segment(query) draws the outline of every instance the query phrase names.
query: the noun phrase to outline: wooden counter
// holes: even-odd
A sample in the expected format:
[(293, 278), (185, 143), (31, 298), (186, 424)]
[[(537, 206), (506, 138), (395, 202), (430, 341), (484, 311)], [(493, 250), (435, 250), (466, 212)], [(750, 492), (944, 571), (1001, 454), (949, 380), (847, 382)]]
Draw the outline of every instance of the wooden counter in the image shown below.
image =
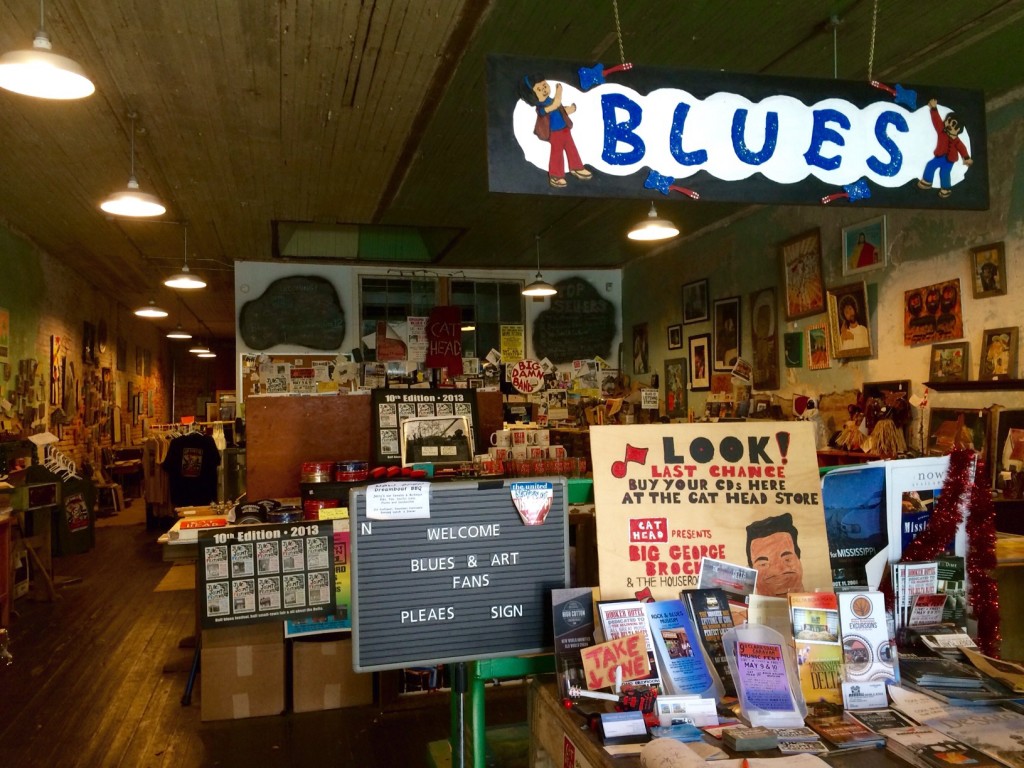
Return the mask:
[[(557, 694), (557, 687), (551, 675), (532, 679), (528, 693), (528, 717), (531, 735), (530, 754), (530, 768), (553, 765), (574, 768), (585, 766), (592, 768), (638, 768), (640, 764), (639, 756), (612, 757), (604, 749), (598, 736), (583, 727), (583, 718), (564, 707)], [(884, 749), (872, 749), (843, 755), (831, 754), (823, 757), (829, 764), (838, 768), (905, 768), (907, 764)], [(775, 749), (755, 752), (745, 752), (742, 756), (780, 759), (779, 766), (788, 758)], [(587, 711), (605, 711), (602, 706), (603, 702), (583, 699), (580, 707)], [(736, 768), (736, 761), (709, 762), (710, 766), (720, 765), (724, 768)], [(721, 748), (721, 743), (706, 735), (705, 740)]]

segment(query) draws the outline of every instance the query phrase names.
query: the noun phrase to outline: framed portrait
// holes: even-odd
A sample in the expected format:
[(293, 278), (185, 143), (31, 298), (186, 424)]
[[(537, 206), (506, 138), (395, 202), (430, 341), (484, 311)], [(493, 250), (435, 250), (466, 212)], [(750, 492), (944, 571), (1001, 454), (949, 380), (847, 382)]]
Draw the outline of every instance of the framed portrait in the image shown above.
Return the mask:
[(940, 283), (905, 291), (904, 310), (904, 345), (909, 346), (946, 341), (963, 338), (963, 325), (960, 283), (958, 278)]
[(831, 359), (829, 350), (827, 325), (823, 322), (807, 328), (808, 367), (812, 370), (823, 370), (831, 367)]
[(999, 242), (970, 249), (973, 296), (976, 299), (1007, 294), (1006, 266), (1003, 242)]
[(648, 331), (647, 323), (633, 325), (633, 370), (634, 374), (645, 374), (649, 372)]
[(967, 380), (969, 367), (969, 343), (964, 341), (932, 345), (930, 358), (929, 375), (929, 381), (936, 382), (961, 382)]
[(882, 268), (887, 265), (886, 228), (885, 215), (843, 228), (842, 233), (843, 258), (842, 273), (847, 276)]
[(868, 322), (866, 285), (862, 282), (832, 288), (828, 290), (828, 313), (832, 355), (836, 358), (868, 357), (873, 353)]
[(1024, 409), (1000, 409), (997, 414), (994, 432), (995, 438), (993, 446), (994, 452), (993, 458), (996, 463), (994, 475), (998, 485), (998, 472), (1020, 471), (1024, 470)]
[(710, 334), (700, 334), (689, 337), (690, 384), (693, 391), (705, 391), (710, 389), (711, 382), (710, 375), (710, 360), (711, 356), (710, 341)]
[(1017, 326), (983, 330), (980, 355), (979, 380), (1017, 379), (1019, 330)]
[(672, 358), (664, 361), (666, 415), (670, 418), (681, 418), (687, 416), (687, 358)]
[(736, 297), (715, 300), (713, 308), (714, 358), (713, 370), (726, 371), (731, 371), (742, 353), (741, 346), (740, 319), (740, 299)]
[(682, 325), (679, 324), (669, 325), (667, 331), (667, 346), (669, 350), (676, 350), (681, 349), (683, 345), (682, 340)]
[(929, 412), (926, 454), (931, 455), (945, 455), (958, 448), (972, 448), (980, 454), (983, 460), (987, 458), (987, 450), (991, 413), (989, 409), (973, 409), (931, 408)]
[(796, 331), (794, 332), (786, 332), (783, 336), (783, 343), (785, 362), (786, 368), (802, 368), (804, 354), (803, 333)]
[(683, 323), (687, 324), (709, 320), (708, 280), (704, 279), (684, 284), (682, 288)]
[(750, 298), (750, 312), (751, 336), (753, 343), (752, 382), (753, 388), (762, 390), (778, 389), (780, 385), (779, 366), (779, 330), (776, 318), (777, 309), (775, 287), (769, 287), (753, 293)]
[(820, 229), (814, 229), (784, 242), (780, 248), (780, 261), (782, 273), (782, 284), (784, 288), (785, 314), (787, 321), (825, 312), (825, 295), (821, 248)]

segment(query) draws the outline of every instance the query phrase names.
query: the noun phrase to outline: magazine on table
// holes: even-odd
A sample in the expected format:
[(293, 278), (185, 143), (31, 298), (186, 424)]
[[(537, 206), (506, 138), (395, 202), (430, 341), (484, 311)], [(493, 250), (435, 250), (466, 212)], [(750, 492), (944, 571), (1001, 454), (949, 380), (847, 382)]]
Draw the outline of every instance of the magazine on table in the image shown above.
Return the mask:
[(909, 726), (886, 729), (880, 732), (886, 739), (887, 749), (898, 757), (920, 768), (947, 768), (954, 766), (970, 765), (976, 768), (995, 768), (999, 763), (966, 744), (948, 736), (929, 726)]
[[(941, 494), (949, 464), (949, 456), (942, 456), (886, 461), (884, 465), (886, 473), (886, 497), (889, 558), (890, 562), (898, 562), (904, 550), (925, 527), (933, 514)], [(960, 499), (960, 508), (963, 513), (963, 522), (958, 527), (952, 540), (947, 545), (948, 551), (962, 557), (967, 554), (966, 511), (967, 499)]]
[(822, 702), (842, 704), (841, 685), (843, 681), (843, 647), (840, 642), (838, 604), (836, 594), (832, 592), (816, 592), (812, 593), (789, 593), (789, 599), (793, 633), (797, 657), (797, 667), (804, 699), (808, 704)]
[(683, 591), (679, 596), (685, 601), (693, 619), (696, 631), (722, 683), (726, 695), (735, 697), (736, 693), (729, 668), (722, 638), (723, 633), (734, 626), (732, 615), (726, 593), (720, 589), (711, 588)]
[(595, 618), (593, 604), (593, 590), (589, 587), (552, 589), (552, 613), (554, 636), (554, 657), (561, 696), (568, 696), (571, 688), (587, 689), (581, 654), (581, 650), (594, 644)]
[(643, 603), (655, 647), (663, 688), (670, 694), (691, 694), (719, 696), (722, 689), (694, 625), (692, 618), (687, 608), (680, 599)]

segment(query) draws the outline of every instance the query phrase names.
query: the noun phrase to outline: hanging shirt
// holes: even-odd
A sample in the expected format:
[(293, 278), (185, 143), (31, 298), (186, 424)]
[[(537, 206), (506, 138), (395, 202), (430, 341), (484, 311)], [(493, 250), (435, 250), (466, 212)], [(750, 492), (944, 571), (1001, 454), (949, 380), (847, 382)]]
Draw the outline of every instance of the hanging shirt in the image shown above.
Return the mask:
[(221, 461), (219, 452), (213, 439), (206, 435), (196, 432), (173, 439), (162, 465), (168, 474), (171, 502), (175, 507), (205, 505), (217, 500), (217, 469)]

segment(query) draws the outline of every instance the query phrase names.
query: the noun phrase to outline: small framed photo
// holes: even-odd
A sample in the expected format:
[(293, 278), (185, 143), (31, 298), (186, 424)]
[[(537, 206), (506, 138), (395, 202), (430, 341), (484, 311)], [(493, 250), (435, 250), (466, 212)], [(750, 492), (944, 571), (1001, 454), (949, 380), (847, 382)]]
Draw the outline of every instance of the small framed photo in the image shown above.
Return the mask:
[(847, 276), (882, 268), (887, 265), (886, 228), (885, 215), (843, 228), (842, 233), (843, 257), (843, 275)]
[(788, 321), (820, 313), (825, 311), (825, 295), (821, 246), (820, 229), (814, 229), (784, 242), (780, 248), (780, 260), (782, 272), (782, 284), (784, 288), (785, 314)]
[(709, 320), (708, 280), (704, 279), (684, 284), (682, 290), (683, 323), (687, 324)]
[(687, 416), (687, 394), (686, 387), (688, 371), (686, 358), (672, 358), (664, 360), (665, 382), (665, 392), (666, 414), (669, 418), (680, 418)]
[(869, 357), (872, 353), (872, 347), (868, 322), (866, 285), (862, 282), (828, 289), (828, 306), (829, 326), (832, 345), (832, 355), (837, 358)]
[(831, 367), (831, 358), (829, 352), (827, 324), (820, 323), (807, 328), (807, 345), (809, 360), (808, 368), (812, 370), (824, 370)]
[(648, 330), (647, 323), (641, 323), (633, 326), (633, 370), (634, 374), (645, 374), (649, 373)]
[(930, 408), (929, 412), (927, 448), (926, 453), (930, 455), (945, 455), (958, 448), (971, 448), (979, 453), (983, 460), (987, 459), (987, 449), (991, 414), (989, 409)]
[(804, 351), (803, 333), (797, 331), (784, 333), (783, 340), (785, 362), (786, 368), (803, 368)]
[(977, 299), (1006, 294), (1006, 266), (1003, 242), (999, 242), (970, 249), (973, 294), (973, 298)]
[(986, 381), (1017, 378), (1019, 330), (1017, 326), (984, 330), (980, 355), (979, 380)]
[(714, 329), (714, 370), (721, 371), (731, 371), (741, 355), (740, 301), (738, 297), (715, 300), (713, 321)]
[(710, 372), (710, 334), (700, 334), (689, 337), (690, 384), (693, 391), (709, 390), (711, 385)]
[(969, 342), (951, 342), (953, 343), (933, 344), (931, 350), (929, 373), (929, 381), (938, 382), (960, 382), (967, 381), (969, 366)]
[(679, 324), (669, 325), (667, 331), (667, 346), (669, 350), (676, 350), (681, 349), (683, 345), (682, 340), (682, 325)]

